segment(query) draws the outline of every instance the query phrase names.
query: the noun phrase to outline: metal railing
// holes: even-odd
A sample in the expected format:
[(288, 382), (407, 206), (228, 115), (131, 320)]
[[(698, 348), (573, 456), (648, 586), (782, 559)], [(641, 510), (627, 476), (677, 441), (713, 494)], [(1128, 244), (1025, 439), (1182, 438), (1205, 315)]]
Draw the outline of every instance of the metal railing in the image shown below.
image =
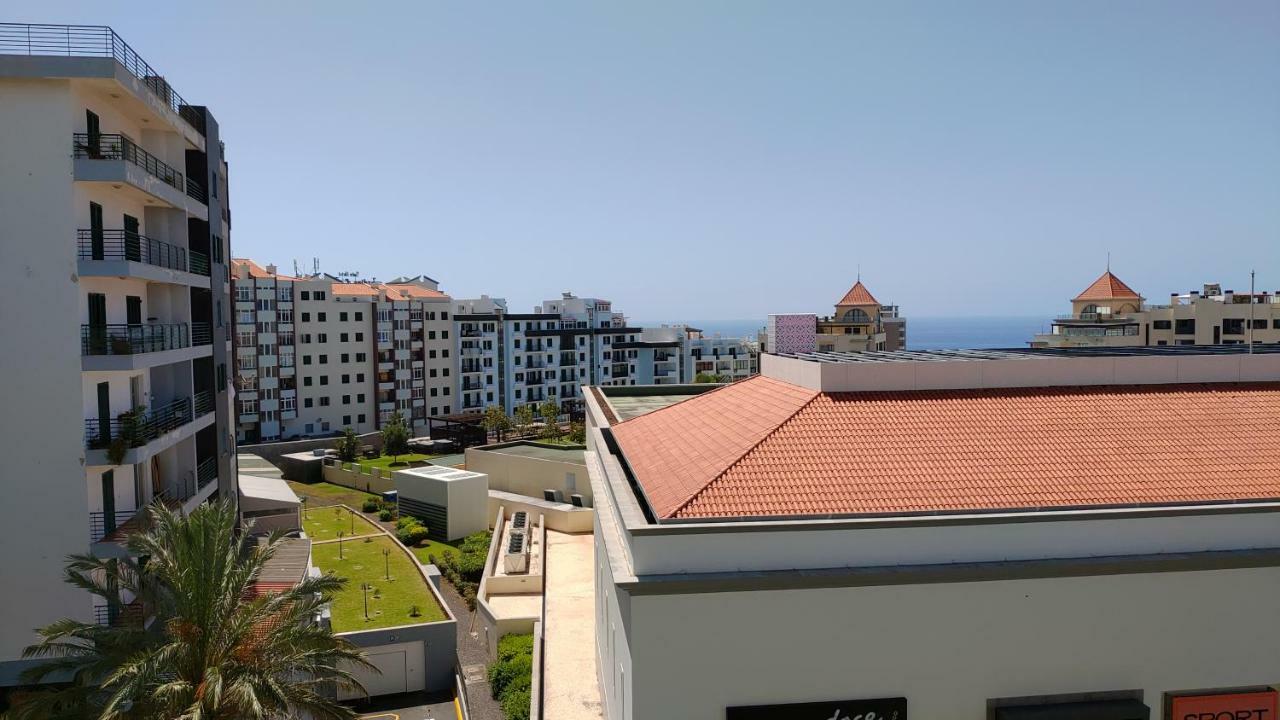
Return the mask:
[(159, 267), (187, 271), (188, 266), (186, 249), (136, 233), (123, 230), (91, 229), (78, 229), (77, 234), (78, 259), (105, 260), (125, 260), (145, 263)]
[(186, 323), (170, 324), (111, 324), (101, 325), (83, 324), (81, 334), (81, 353), (86, 356), (109, 355), (130, 355), (185, 348), (191, 345), (191, 333)]
[(145, 85), (151, 93), (164, 102), (194, 129), (203, 135), (206, 130), (203, 114), (185, 101), (161, 75), (145, 61), (109, 27), (105, 26), (0, 23), (0, 54), (51, 55), (56, 56), (111, 57)]
[(98, 418), (85, 419), (85, 435), (86, 447), (90, 449), (101, 449), (109, 447), (115, 440), (121, 440), (130, 448), (140, 447), (166, 433), (192, 422), (196, 418), (204, 415), (213, 410), (213, 399), (210, 391), (203, 391), (189, 398), (181, 398), (143, 412), (133, 411), (122, 413), (104, 423)]
[(191, 342), (195, 345), (208, 345), (212, 343), (212, 332), (210, 324), (205, 322), (193, 322), (191, 325)]
[(186, 184), (185, 191), (188, 196), (204, 204), (208, 205), (208, 193), (203, 184), (188, 176), (186, 179)]
[(202, 489), (208, 485), (212, 481), (217, 479), (218, 473), (216, 458), (211, 457), (199, 463), (196, 470), (196, 480), (198, 489)]
[(89, 513), (91, 542), (98, 542), (126, 524), (136, 515), (144, 511), (142, 508), (133, 510), (115, 511), (111, 513), (106, 513), (101, 511)]
[(483, 383), (469, 379), (464, 379), (462, 386), (462, 391), (469, 391), (482, 390), (484, 386)]
[(119, 605), (114, 608), (110, 606), (100, 605), (94, 607), (95, 624), (102, 626), (116, 627), (131, 626), (141, 626), (145, 618), (142, 605), (137, 602), (123, 605)]
[(209, 259), (207, 255), (193, 250), (189, 252), (189, 264), (190, 272), (206, 276), (211, 276)]
[(148, 173), (180, 192), (185, 192), (182, 173), (140, 147), (124, 135), (112, 134), (73, 133), (73, 149), (74, 157), (81, 158), (127, 161), (142, 168)]

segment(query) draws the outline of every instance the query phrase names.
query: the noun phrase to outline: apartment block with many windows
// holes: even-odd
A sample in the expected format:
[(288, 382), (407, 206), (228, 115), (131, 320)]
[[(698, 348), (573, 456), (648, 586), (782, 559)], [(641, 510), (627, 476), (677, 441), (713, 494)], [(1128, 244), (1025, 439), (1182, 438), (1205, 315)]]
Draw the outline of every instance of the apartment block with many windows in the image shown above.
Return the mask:
[(1108, 270), (1072, 300), (1072, 314), (1053, 319), (1050, 332), (1036, 335), (1029, 344), (1034, 347), (1113, 347), (1262, 344), (1280, 343), (1280, 292), (1237, 293), (1218, 284), (1206, 284), (1198, 291), (1171, 294), (1168, 304), (1152, 304)]
[(121, 612), (94, 605), (92, 596), (63, 582), (64, 558), (71, 554), (123, 555), (128, 534), (139, 527), (145, 506), (155, 500), (186, 511), (216, 495), (235, 497), (236, 483), (229, 375), (228, 170), (217, 122), (207, 108), (189, 104), (121, 38), (107, 27), (0, 24), (0, 206), (0, 313), (7, 335), (0, 362), (13, 376), (4, 396), (11, 409), (0, 427), (12, 443), (3, 477), (19, 492), (0, 518), (0, 544), (19, 549), (0, 569), (0, 582), (13, 589), (0, 624), (0, 685), (15, 684), (23, 667), (22, 648), (36, 640), (34, 628), (64, 617), (107, 623), (122, 621)]
[(425, 435), (428, 417), (453, 413), (455, 374), (449, 301), (434, 280), (421, 276), (388, 282), (346, 282), (324, 273), (303, 277), (282, 276), (272, 264), (264, 267), (250, 260), (236, 259), (235, 265), (238, 434), (243, 441), (252, 442), (331, 434), (349, 427), (361, 433), (377, 430), (398, 410), (416, 433)]

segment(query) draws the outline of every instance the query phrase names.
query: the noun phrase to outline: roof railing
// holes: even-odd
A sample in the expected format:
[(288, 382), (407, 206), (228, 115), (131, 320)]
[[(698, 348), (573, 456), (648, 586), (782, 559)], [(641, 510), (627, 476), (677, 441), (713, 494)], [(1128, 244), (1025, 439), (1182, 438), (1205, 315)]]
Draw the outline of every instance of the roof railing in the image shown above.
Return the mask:
[(202, 136), (206, 131), (204, 116), (196, 107), (186, 102), (160, 74), (146, 62), (109, 26), (8, 23), (0, 23), (0, 54), (42, 56), (111, 57), (148, 88), (150, 92), (166, 104)]

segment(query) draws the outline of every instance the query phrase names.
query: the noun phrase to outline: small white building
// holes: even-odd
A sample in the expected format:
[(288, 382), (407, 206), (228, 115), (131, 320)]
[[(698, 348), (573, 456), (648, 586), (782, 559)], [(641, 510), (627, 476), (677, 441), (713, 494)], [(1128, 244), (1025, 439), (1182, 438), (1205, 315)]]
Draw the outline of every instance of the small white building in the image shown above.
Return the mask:
[(239, 509), (242, 525), (247, 521), (252, 521), (254, 534), (269, 533), (275, 531), (293, 531), (302, 529), (300, 513), (301, 501), (284, 479), (243, 474), (238, 476)]
[(432, 539), (450, 541), (488, 529), (488, 475), (447, 467), (429, 465), (393, 472), (393, 483), (398, 494), (401, 512), (424, 520)]

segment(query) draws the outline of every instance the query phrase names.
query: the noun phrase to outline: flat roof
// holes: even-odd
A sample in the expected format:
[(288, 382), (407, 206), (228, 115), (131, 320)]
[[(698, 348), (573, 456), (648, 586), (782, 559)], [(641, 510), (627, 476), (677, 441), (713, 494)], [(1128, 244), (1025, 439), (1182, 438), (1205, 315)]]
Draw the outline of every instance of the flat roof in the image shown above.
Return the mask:
[(482, 474), (457, 468), (438, 465), (427, 465), (425, 466), (396, 470), (394, 474), (407, 474), (415, 476), (448, 482), (474, 478), (483, 476)]
[[(777, 353), (778, 356), (823, 363), (870, 363), (937, 362), (1084, 357), (1144, 357), (1246, 355), (1251, 354), (1247, 345), (1197, 345), (1193, 346), (1145, 346), (1123, 347), (961, 349), (835, 352)], [(1280, 354), (1280, 344), (1254, 344), (1252, 354)]]
[(479, 447), (474, 449), (488, 452), (547, 460), (585, 464), (584, 447), (544, 445), (526, 443), (517, 443), (519, 444)]
[(238, 490), (242, 498), (248, 498), (292, 505), (300, 505), (300, 499), (283, 479), (253, 475), (239, 474), (238, 479)]

